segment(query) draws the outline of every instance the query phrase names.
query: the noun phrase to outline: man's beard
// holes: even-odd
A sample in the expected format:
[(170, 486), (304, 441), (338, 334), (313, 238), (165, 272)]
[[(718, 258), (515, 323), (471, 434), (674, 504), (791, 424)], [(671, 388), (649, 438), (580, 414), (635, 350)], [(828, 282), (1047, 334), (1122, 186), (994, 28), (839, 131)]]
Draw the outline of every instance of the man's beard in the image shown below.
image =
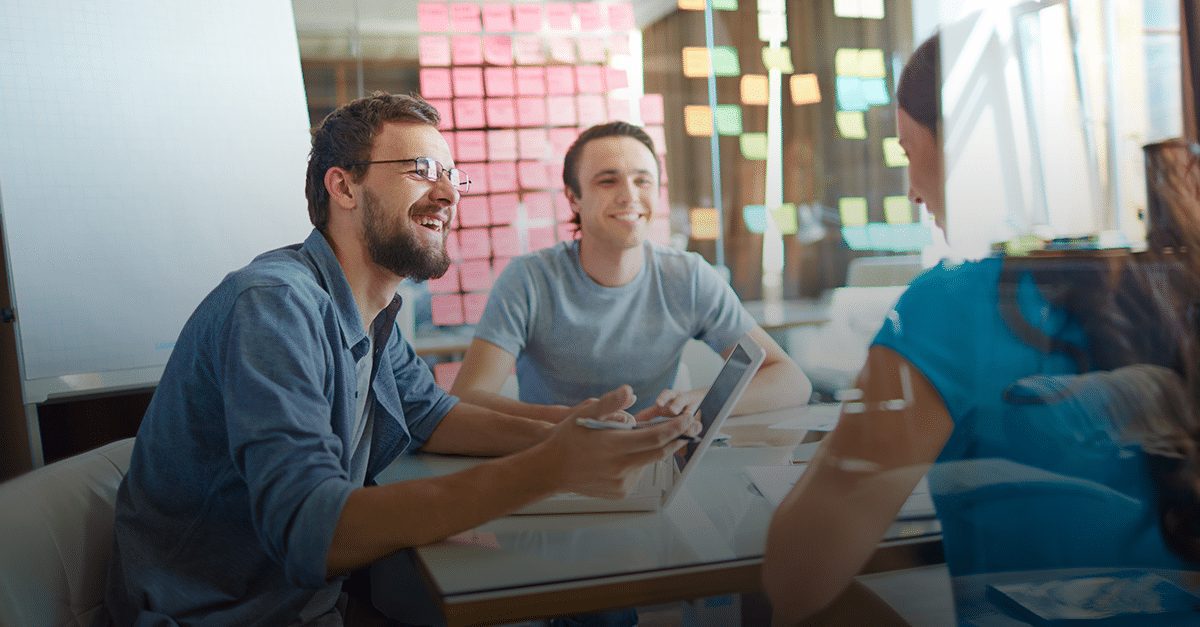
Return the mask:
[[(381, 209), (378, 197), (368, 190), (363, 189), (363, 220), (364, 238), (371, 258), (374, 263), (397, 275), (420, 281), (443, 276), (450, 265), (450, 258), (444, 245), (448, 234), (448, 224), (443, 228), (441, 246), (430, 246), (413, 229), (422, 228), (410, 222), (411, 207), (401, 216), (389, 216)], [(403, 225), (398, 220), (406, 221)]]

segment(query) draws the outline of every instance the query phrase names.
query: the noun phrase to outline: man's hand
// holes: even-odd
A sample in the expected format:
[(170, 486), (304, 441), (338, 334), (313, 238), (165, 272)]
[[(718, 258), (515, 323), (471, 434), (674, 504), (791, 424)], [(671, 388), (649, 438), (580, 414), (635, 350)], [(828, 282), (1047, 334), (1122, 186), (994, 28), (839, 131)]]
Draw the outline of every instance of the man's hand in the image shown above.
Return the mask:
[(636, 484), (645, 465), (668, 458), (686, 442), (676, 439), (692, 429), (692, 415), (682, 415), (653, 427), (626, 430), (590, 429), (576, 423), (575, 418), (632, 422), (634, 418), (624, 411), (636, 400), (629, 386), (622, 386), (597, 399), (590, 399), (576, 406), (567, 419), (557, 425), (542, 446), (558, 461), (555, 465), (561, 475), (561, 489), (591, 496), (619, 498), (627, 495)]
[(694, 413), (707, 392), (707, 388), (698, 388), (691, 390), (675, 390), (671, 389), (663, 390), (656, 400), (655, 404), (644, 409), (636, 415), (636, 419), (640, 422), (648, 421), (661, 416), (669, 416), (690, 415)]

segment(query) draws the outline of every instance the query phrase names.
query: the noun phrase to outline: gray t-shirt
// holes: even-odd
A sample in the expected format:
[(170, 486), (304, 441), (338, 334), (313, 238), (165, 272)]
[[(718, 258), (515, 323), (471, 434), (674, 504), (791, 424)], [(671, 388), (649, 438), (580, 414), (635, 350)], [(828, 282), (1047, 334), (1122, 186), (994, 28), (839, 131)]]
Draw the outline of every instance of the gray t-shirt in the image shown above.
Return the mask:
[(683, 346), (691, 338), (703, 341), (719, 353), (729, 348), (756, 324), (727, 283), (696, 253), (678, 251), (646, 242), (645, 266), (634, 280), (620, 287), (602, 287), (584, 272), (579, 262), (577, 241), (563, 243), (513, 259), (496, 281), (475, 335), (516, 356), (516, 372), (522, 401), (541, 404), (574, 404), (628, 382), (638, 396), (633, 412), (650, 405), (674, 380)]

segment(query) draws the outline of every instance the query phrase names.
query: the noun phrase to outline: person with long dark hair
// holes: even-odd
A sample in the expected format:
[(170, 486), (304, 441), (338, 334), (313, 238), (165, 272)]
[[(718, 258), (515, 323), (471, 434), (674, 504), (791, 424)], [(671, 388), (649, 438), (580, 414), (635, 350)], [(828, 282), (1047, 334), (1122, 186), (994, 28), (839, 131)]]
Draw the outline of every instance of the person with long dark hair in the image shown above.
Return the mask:
[[(1192, 570), (1200, 559), (1200, 508), (1198, 463), (1200, 379), (1197, 374), (1196, 304), (1200, 299), (1200, 166), (1190, 144), (1171, 141), (1148, 150), (1148, 185), (1155, 200), (1146, 252), (1086, 251), (942, 263), (916, 279), (884, 321), (857, 381), (858, 398), (845, 403), (839, 422), (772, 519), (762, 576), (778, 621), (791, 623), (828, 605), (863, 567), (910, 493), (926, 473), (942, 530), (945, 558), (952, 577), (1077, 569)], [(918, 48), (902, 73), (897, 88), (899, 141), (909, 156), (910, 199), (925, 204), (938, 224), (946, 225), (939, 97), (939, 40), (936, 35)]]

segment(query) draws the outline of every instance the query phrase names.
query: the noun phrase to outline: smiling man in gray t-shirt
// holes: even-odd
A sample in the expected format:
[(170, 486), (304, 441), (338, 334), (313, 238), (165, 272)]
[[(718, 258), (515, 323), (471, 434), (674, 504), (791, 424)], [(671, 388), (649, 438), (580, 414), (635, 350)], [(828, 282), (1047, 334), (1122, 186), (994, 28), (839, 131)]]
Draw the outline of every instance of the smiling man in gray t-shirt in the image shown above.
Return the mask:
[[(638, 126), (616, 121), (590, 128), (578, 138), (564, 159), (565, 193), (579, 227), (579, 239), (513, 259), (497, 281), (453, 389), (462, 398), (504, 411), (517, 411), (555, 422), (565, 416), (568, 407), (622, 383), (631, 384), (638, 399), (633, 409), (668, 414), (695, 409), (706, 389), (670, 390), (685, 342), (694, 337), (725, 356), (746, 332), (767, 350), (767, 358), (736, 410), (741, 414), (806, 403), (812, 388), (804, 374), (746, 311), (731, 288), (699, 254), (673, 250), (646, 241), (659, 196), (659, 166), (651, 139)], [(508, 399), (497, 394), (515, 365), (521, 399)]]

